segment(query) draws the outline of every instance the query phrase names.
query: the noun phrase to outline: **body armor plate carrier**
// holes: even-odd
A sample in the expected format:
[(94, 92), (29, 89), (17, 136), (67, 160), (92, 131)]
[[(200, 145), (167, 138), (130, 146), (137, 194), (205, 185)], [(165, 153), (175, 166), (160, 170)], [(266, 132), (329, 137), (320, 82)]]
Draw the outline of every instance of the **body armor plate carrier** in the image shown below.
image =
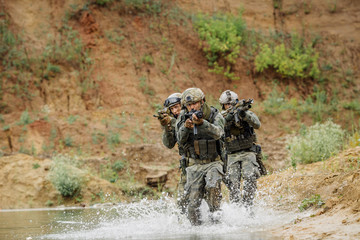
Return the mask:
[[(187, 143), (185, 144), (183, 148), (185, 152), (186, 157), (189, 157), (194, 159), (203, 160), (209, 160), (214, 161), (220, 154), (220, 144), (219, 140), (216, 140), (211, 137), (206, 135), (202, 135), (200, 131), (197, 136), (196, 138), (193, 133), (190, 133)], [(213, 123), (217, 114), (218, 114), (218, 110), (212, 107), (211, 108), (211, 112), (210, 116), (208, 120), (211, 123)]]
[(243, 121), (241, 121), (240, 127), (235, 126), (235, 122), (230, 122), (225, 125), (225, 146), (227, 150), (228, 153), (232, 153), (251, 148), (256, 141), (256, 134), (255, 134), (253, 129), (247, 122)]

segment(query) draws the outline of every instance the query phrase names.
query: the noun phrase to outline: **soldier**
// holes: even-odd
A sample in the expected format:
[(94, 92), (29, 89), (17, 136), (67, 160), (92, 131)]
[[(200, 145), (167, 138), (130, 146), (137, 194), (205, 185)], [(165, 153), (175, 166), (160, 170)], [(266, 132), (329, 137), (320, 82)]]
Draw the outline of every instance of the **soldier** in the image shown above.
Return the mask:
[(211, 219), (216, 223), (219, 209), (220, 211), (221, 193), (220, 183), (223, 177), (223, 164), (220, 158), (220, 151), (219, 140), (224, 132), (224, 119), (217, 109), (209, 106), (205, 101), (205, 94), (198, 88), (189, 88), (182, 93), (182, 102), (184, 109), (177, 120), (176, 127), (177, 138), (179, 144), (183, 149), (185, 155), (189, 161), (189, 165), (186, 169), (187, 177), (185, 188), (186, 193), (189, 194), (188, 210), (187, 215), (192, 225), (199, 225), (202, 223), (200, 219), (200, 207), (202, 199), (205, 199), (209, 207), (211, 214)]
[(163, 114), (162, 118), (159, 118), (160, 124), (162, 125), (163, 131), (162, 139), (163, 143), (167, 148), (172, 149), (175, 145), (177, 141), (176, 142), (175, 126), (176, 120), (181, 110), (181, 93), (173, 93), (165, 100), (164, 105), (165, 108), (168, 109), (167, 113)]
[[(252, 106), (242, 107), (241, 101), (239, 104), (238, 96), (234, 91), (226, 90), (220, 96), (219, 100), (223, 110), (222, 113), (226, 121), (225, 126), (225, 134), (224, 141), (225, 149), (227, 154), (225, 182), (230, 191), (230, 201), (236, 203), (242, 202), (252, 215), (251, 208), (257, 187), (257, 179), (260, 177), (259, 164), (257, 160), (257, 150), (259, 150), (259, 146), (255, 145), (256, 137), (254, 130), (260, 128), (260, 122), (257, 116), (253, 112), (246, 110)], [(241, 176), (243, 179), (243, 185), (242, 200), (240, 191), (241, 181)], [(237, 108), (232, 105), (241, 106)]]
[[(164, 107), (169, 110), (169, 115), (165, 113), (162, 118), (159, 119), (163, 129), (162, 141), (165, 146), (170, 149), (174, 147), (177, 142), (175, 130), (175, 124), (181, 110), (181, 93), (173, 93), (166, 99), (164, 103)], [(179, 145), (179, 155), (181, 156), (180, 163), (180, 167), (181, 171), (180, 178), (178, 186), (178, 192), (177, 203), (180, 209), (183, 214), (185, 213), (188, 201), (187, 197), (184, 193), (184, 189), (186, 181), (186, 172), (185, 170), (187, 166), (187, 162), (182, 149)]]

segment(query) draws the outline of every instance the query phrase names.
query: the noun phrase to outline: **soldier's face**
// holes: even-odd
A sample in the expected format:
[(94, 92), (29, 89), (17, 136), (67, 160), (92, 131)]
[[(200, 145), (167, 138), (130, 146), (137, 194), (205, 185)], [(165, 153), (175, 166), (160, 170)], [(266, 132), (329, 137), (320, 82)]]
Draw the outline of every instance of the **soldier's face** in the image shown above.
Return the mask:
[(171, 107), (170, 106), (170, 110), (174, 116), (178, 116), (179, 115), (181, 110), (181, 106), (180, 103), (175, 105)]
[(226, 111), (229, 107), (230, 109), (231, 104), (224, 104), (224, 108)]
[(200, 101), (186, 105), (186, 107), (188, 111), (195, 110), (200, 110), (201, 108), (201, 101)]

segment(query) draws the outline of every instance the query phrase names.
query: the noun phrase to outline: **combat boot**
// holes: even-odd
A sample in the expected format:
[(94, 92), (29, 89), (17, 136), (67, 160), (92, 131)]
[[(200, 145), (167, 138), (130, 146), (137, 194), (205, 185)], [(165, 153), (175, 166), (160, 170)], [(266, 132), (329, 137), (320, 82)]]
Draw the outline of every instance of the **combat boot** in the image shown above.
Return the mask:
[(190, 222), (193, 226), (198, 226), (202, 224), (202, 221), (200, 219), (200, 209), (198, 208), (192, 208), (189, 204), (188, 213), (187, 211), (188, 218)]

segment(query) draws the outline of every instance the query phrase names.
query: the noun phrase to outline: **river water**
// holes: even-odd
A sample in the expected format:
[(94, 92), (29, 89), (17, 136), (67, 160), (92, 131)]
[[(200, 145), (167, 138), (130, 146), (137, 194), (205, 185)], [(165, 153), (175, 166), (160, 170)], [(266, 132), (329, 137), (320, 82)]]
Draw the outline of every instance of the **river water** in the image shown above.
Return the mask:
[(222, 203), (222, 219), (220, 224), (211, 224), (207, 216), (208, 208), (204, 202), (201, 207), (204, 225), (195, 227), (191, 226), (187, 218), (178, 212), (173, 199), (164, 197), (160, 200), (144, 200), (134, 203), (122, 203), (111, 206), (95, 206), (88, 208), (38, 209), (16, 210), (0, 210), (0, 239), (10, 240), (15, 239), (33, 240), (38, 239), (99, 239), (103, 240), (112, 239), (185, 239), (193, 240), (212, 239), (239, 239), (262, 240), (272, 240), (279, 239), (266, 232), (269, 229), (290, 222), (296, 217), (288, 213), (268, 209), (260, 205), (254, 208), (255, 216), (250, 216), (244, 208), (227, 203)]

